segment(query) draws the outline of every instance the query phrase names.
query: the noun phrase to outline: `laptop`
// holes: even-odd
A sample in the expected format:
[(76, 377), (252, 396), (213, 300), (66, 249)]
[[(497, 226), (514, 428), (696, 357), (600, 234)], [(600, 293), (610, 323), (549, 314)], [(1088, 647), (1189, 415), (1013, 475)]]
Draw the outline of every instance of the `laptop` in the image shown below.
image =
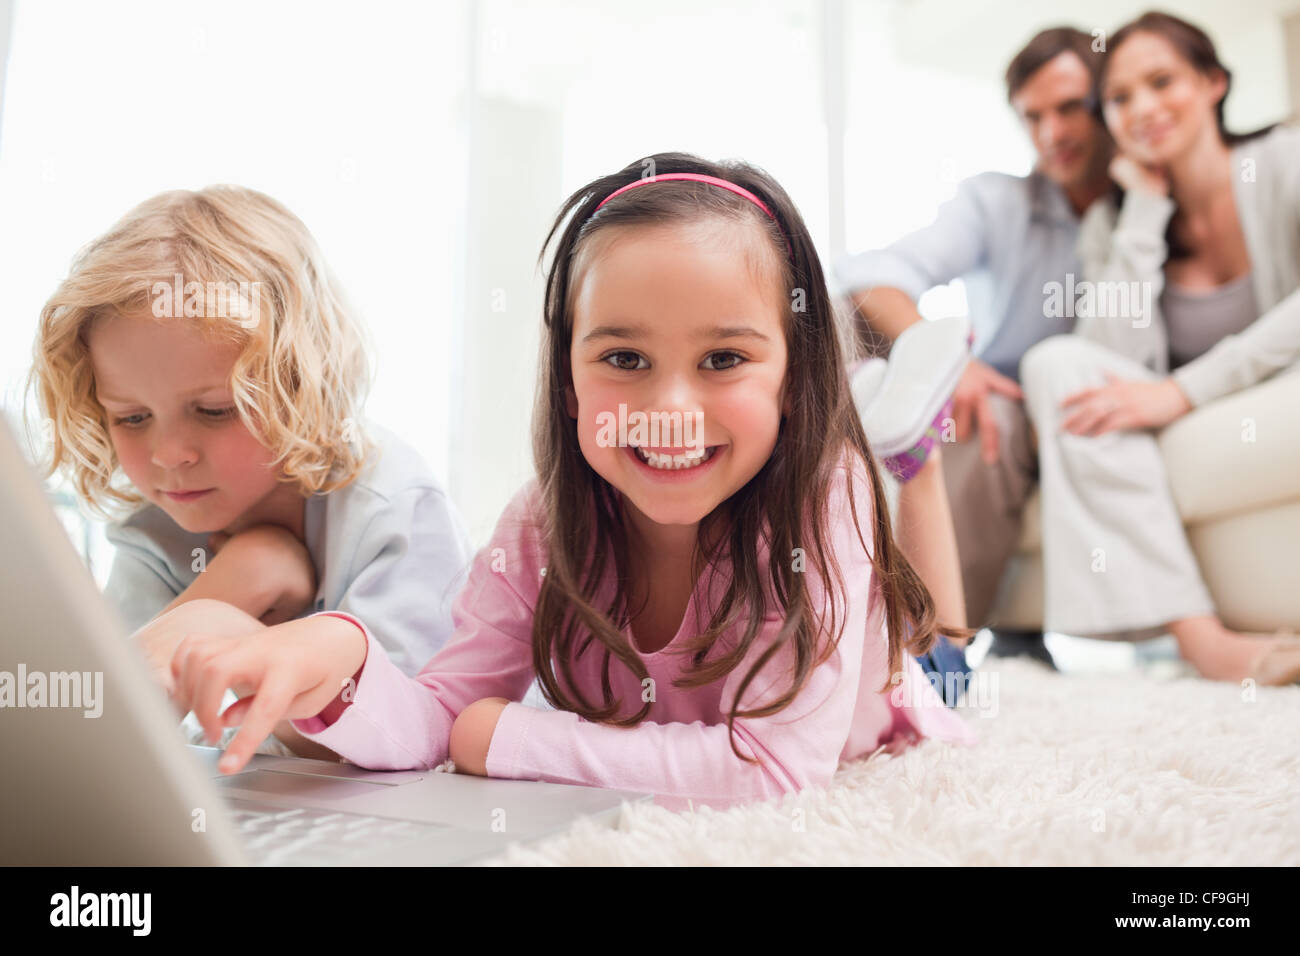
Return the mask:
[(617, 823), (624, 804), (651, 800), (650, 794), (478, 777), (437, 771), (375, 772), (340, 762), (256, 755), (241, 773), (222, 776), (216, 768), (219, 749), (186, 746), (166, 694), (154, 684), (129, 635), (75, 550), (8, 425), (0, 414), (0, 753), (6, 778), (0, 790), (0, 863), (31, 865), (460, 865), (498, 854), (514, 842), (530, 842), (561, 831), (583, 816), (603, 826)]

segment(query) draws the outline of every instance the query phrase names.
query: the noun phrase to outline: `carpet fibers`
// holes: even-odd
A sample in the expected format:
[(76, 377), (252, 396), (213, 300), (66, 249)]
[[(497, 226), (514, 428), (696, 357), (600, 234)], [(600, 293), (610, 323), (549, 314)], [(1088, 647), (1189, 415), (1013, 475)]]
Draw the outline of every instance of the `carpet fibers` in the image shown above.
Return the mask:
[(1163, 678), (1144, 673), (1063, 676), (1025, 658), (985, 660), (975, 705), (962, 710), (981, 738), (971, 749), (927, 740), (896, 756), (884, 752), (841, 766), (832, 786), (722, 811), (700, 808), (679, 814), (658, 806), (627, 806), (613, 829), (581, 818), (568, 831), (531, 845), (515, 844), (485, 865), (1297, 865), (1300, 856), (1300, 687), (1254, 689), (1180, 676)]

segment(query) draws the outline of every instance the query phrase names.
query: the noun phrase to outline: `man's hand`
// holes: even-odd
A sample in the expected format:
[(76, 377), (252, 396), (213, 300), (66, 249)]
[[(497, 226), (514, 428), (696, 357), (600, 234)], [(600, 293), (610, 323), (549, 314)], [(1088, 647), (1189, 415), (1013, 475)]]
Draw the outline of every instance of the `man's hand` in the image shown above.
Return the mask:
[(979, 434), (983, 461), (991, 465), (997, 461), (999, 453), (999, 431), (988, 396), (995, 392), (1017, 400), (1023, 400), (1023, 392), (1018, 384), (976, 358), (970, 358), (953, 395), (956, 441), (963, 442), (969, 439), (973, 423)]
[(1077, 435), (1097, 436), (1113, 430), (1160, 428), (1189, 412), (1194, 407), (1171, 377), (1155, 382), (1124, 381), (1107, 371), (1108, 384), (1074, 393), (1062, 401), (1062, 409), (1070, 412), (1062, 422), (1062, 429)]
[(453, 723), (449, 745), (449, 755), (459, 773), (486, 776), (486, 760), (493, 734), (502, 712), (510, 702), (506, 698), (495, 697), (478, 700), (462, 710)]

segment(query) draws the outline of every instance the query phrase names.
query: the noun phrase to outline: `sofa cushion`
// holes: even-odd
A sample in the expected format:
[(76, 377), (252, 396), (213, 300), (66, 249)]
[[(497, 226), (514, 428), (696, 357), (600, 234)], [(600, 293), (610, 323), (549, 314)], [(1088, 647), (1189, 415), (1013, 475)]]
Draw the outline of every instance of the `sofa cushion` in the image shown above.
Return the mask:
[(1197, 558), (1203, 578), (1213, 597), (1220, 617), (1230, 628), (1265, 632), (1300, 626), (1300, 588), (1296, 587), (1297, 543), (1300, 539), (1300, 496), (1289, 502), (1206, 521), (1188, 527), (1188, 537)]
[(1158, 437), (1175, 502), (1186, 526), (1234, 514), (1248, 512), (1300, 498), (1300, 423), (1296, 423), (1300, 405), (1300, 374), (1285, 373), (1251, 389), (1206, 404), (1167, 427)]

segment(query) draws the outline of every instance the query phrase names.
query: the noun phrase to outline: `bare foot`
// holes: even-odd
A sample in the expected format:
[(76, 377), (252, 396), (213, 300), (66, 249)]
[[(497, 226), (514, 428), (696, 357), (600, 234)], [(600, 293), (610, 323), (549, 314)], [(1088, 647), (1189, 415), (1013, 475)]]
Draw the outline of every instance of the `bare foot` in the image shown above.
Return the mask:
[(1284, 635), (1274, 638), (1269, 648), (1254, 666), (1253, 677), (1259, 685), (1283, 685), (1300, 682), (1300, 637), (1292, 635)]
[(1286, 633), (1245, 633), (1230, 630), (1217, 617), (1208, 615), (1171, 622), (1169, 629), (1178, 640), (1181, 655), (1194, 666), (1204, 678), (1235, 682), (1251, 678), (1260, 684), (1285, 684), (1300, 679), (1300, 637)]

